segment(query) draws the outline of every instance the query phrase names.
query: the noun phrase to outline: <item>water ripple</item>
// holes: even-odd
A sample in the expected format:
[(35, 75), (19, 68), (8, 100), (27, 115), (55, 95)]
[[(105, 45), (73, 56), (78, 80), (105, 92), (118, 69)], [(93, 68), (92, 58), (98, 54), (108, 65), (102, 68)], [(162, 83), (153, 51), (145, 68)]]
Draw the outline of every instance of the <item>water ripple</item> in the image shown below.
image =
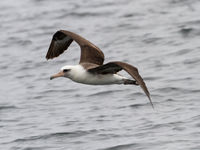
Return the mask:
[(66, 132), (59, 132), (47, 134), (34, 136), (31, 136), (23, 138), (19, 138), (11, 142), (18, 142), (16, 143), (29, 141), (42, 140), (47, 140), (51, 138), (72, 138), (84, 136), (88, 134), (90, 134), (94, 132), (96, 132), (96, 130), (91, 130), (87, 131), (82, 131)]
[(17, 107), (12, 105), (8, 105), (2, 106), (0, 104), (0, 111), (3, 110), (7, 110), (12, 109), (10, 110), (17, 109)]
[(133, 143), (129, 144), (123, 144), (115, 146), (107, 147), (109, 148), (101, 149), (102, 150), (123, 150), (121, 149), (126, 150), (134, 149), (138, 147), (138, 144), (137, 143), (131, 144)]

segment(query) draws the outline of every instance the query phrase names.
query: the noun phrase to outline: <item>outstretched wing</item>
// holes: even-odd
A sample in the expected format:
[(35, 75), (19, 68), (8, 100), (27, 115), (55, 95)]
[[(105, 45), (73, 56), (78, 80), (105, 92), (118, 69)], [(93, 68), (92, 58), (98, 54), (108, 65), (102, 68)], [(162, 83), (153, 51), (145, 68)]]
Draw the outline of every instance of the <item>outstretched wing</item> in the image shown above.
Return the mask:
[(117, 73), (117, 72), (122, 70), (122, 69), (124, 70), (132, 76), (140, 86), (143, 90), (149, 99), (152, 106), (153, 108), (153, 104), (150, 97), (150, 94), (143, 79), (140, 75), (137, 68), (129, 64), (123, 62), (117, 61), (113, 62), (110, 62), (101, 66), (94, 68), (88, 70), (89, 72), (98, 74)]
[(122, 70), (123, 68), (120, 66), (115, 62), (109, 62), (109, 63), (96, 67), (88, 70), (88, 72), (96, 74), (110, 74), (108, 73), (112, 74), (116, 73)]
[(77, 42), (79, 45), (81, 49), (80, 63), (91, 63), (99, 65), (102, 65), (104, 60), (104, 55), (102, 51), (96, 46), (87, 40), (82, 37), (81, 36), (69, 31), (61, 30), (59, 31), (58, 31), (54, 34), (48, 51), (46, 55), (46, 59), (52, 59), (58, 56), (68, 49), (68, 48), (73, 41), (73, 40)]

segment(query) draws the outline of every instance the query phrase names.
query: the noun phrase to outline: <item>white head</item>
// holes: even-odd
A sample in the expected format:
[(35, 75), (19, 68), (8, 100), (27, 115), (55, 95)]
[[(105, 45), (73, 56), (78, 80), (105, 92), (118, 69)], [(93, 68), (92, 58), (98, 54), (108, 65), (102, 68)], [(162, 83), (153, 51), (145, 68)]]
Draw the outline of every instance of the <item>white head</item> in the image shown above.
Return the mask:
[(71, 74), (70, 75), (71, 72), (74, 68), (74, 66), (66, 66), (62, 67), (60, 72), (50, 77), (50, 81), (51, 80), (58, 77), (64, 77), (69, 78)]

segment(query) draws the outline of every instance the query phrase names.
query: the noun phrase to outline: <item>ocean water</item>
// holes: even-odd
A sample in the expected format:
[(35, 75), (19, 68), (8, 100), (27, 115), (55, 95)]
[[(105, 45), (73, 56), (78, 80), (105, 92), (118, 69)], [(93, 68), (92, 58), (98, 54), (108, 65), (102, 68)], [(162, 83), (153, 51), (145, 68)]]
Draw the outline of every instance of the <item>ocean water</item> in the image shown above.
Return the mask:
[[(122, 0), (103, 0), (99, 1), (79, 0), (22, 0), (18, 1), (12, 0), (0, 1), (0, 84), (0, 150), (148, 150), (200, 150), (200, 41), (200, 0), (195, 0)], [(53, 74), (58, 72), (61, 67), (68, 64), (74, 65), (79, 62), (80, 50), (76, 43), (72, 43), (71, 47), (62, 55), (55, 59), (47, 61), (45, 56), (53, 34), (60, 29), (72, 31), (81, 35), (97, 45), (105, 54), (105, 62), (116, 60), (127, 62), (137, 67), (141, 75), (144, 79), (150, 91), (155, 110), (153, 110), (147, 98), (138, 86), (113, 85), (105, 86), (94, 86), (78, 84), (63, 78), (50, 81), (49, 77)]]

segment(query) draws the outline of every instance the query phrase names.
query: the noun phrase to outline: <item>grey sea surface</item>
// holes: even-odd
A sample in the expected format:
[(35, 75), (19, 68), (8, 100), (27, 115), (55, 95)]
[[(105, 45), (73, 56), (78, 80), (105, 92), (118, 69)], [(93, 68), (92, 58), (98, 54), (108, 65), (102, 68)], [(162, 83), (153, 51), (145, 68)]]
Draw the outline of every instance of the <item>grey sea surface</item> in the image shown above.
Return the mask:
[[(200, 16), (200, 0), (103, 0), (99, 1), (79, 0), (0, 0), (0, 7), (0, 123), (0, 150), (7, 150), (200, 150), (200, 145)], [(62, 66), (78, 64), (80, 55), (79, 46), (75, 43), (63, 54), (58, 58), (47, 61), (45, 57), (53, 34), (60, 29), (72, 31), (81, 35), (97, 45), (105, 54), (105, 62), (117, 60), (126, 62), (136, 66), (144, 79), (150, 91), (155, 110), (153, 110), (147, 98), (140, 87), (120, 85), (98, 86), (85, 85), (72, 82), (68, 79), (61, 78), (50, 81), (49, 77), (53, 74), (58, 72)]]

